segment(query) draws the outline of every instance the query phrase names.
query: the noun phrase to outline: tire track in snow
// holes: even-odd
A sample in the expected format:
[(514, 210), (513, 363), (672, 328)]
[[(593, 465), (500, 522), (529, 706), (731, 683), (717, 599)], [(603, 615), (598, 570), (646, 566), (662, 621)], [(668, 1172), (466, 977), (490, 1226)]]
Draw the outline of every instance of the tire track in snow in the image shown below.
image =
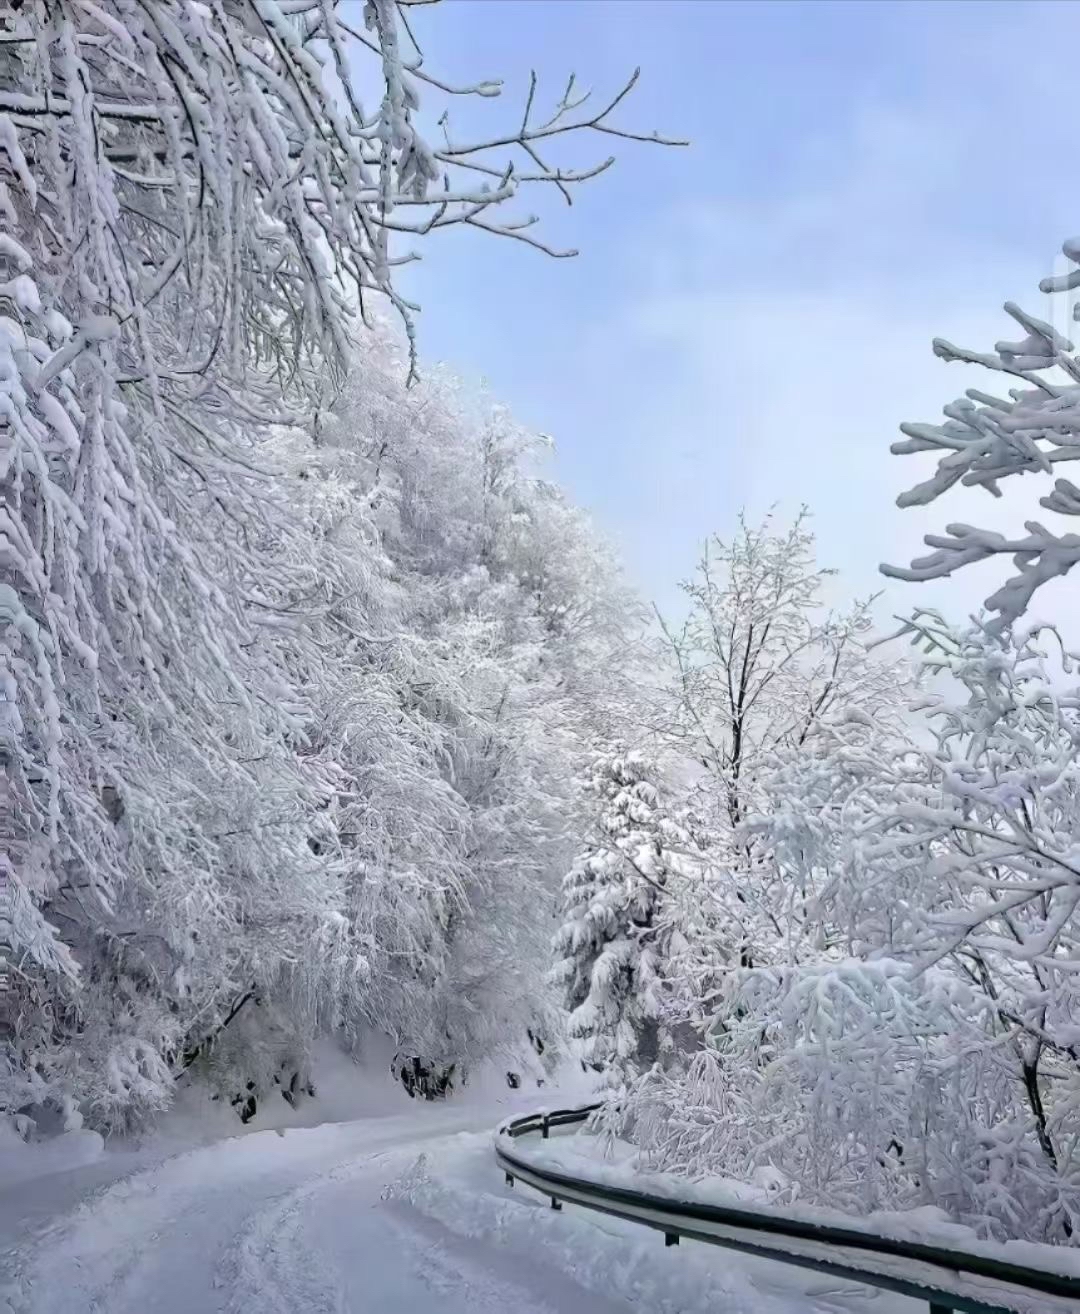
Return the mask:
[[(436, 1307), (444, 1314), (504, 1314), (509, 1307), (521, 1314), (558, 1314), (573, 1307), (565, 1303), (553, 1304), (521, 1273), (504, 1273), (501, 1257), (453, 1237), (450, 1232), (438, 1237), (418, 1214), (409, 1219), (382, 1195), (388, 1174), (396, 1173), (415, 1157), (415, 1146), (389, 1157), (385, 1154), (339, 1167), (303, 1185), (251, 1217), (220, 1266), (218, 1280), (228, 1291), (227, 1314), (243, 1314), (255, 1308), (266, 1314), (355, 1314), (359, 1311), (426, 1311)], [(582, 1309), (598, 1310), (595, 1299), (575, 1290)]]
[[(414, 1117), (390, 1118), (296, 1130), (282, 1136), (269, 1132), (252, 1134), (179, 1154), (111, 1185), (35, 1233), (33, 1241), (14, 1250), (0, 1297), (14, 1314), (206, 1314), (228, 1307), (225, 1260), (242, 1228), (255, 1241), (259, 1216), (336, 1170), (362, 1172), (395, 1146), (412, 1147), (492, 1119), (475, 1109), (419, 1124)], [(311, 1275), (306, 1279), (313, 1293), (321, 1289)]]

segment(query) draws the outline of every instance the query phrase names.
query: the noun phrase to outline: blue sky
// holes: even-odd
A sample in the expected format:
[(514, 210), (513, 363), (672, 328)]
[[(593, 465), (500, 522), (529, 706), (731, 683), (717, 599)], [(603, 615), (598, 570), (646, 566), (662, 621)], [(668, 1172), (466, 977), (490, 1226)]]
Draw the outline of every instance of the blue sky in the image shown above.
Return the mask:
[[(692, 138), (686, 151), (596, 139), (562, 154), (571, 163), (616, 151), (615, 169), (579, 190), (573, 209), (534, 195), (549, 238), (581, 248), (577, 260), (555, 262), (515, 244), (452, 231), (431, 243), (408, 289), (422, 301), (421, 353), (486, 381), (523, 421), (555, 436), (557, 476), (614, 541), (634, 582), (667, 605), (708, 532), (729, 533), (738, 510), (793, 512), (803, 500), (814, 510), (822, 561), (843, 571), (845, 593), (881, 588), (875, 566), (919, 552), (922, 533), (958, 519), (1016, 530), (1037, 509), (1034, 483), (996, 505), (984, 494), (956, 493), (925, 511), (897, 511), (893, 499), (923, 474), (914, 459), (889, 456), (900, 419), (936, 419), (942, 404), (983, 378), (933, 358), (929, 340), (937, 335), (984, 350), (1016, 328), (999, 309), (1008, 297), (1046, 316), (1036, 280), (1058, 266), (1060, 242), (1076, 227), (1071, 80), (1063, 55), (1080, 30), (1080, 8), (1058, 3), (735, 3), (704, 0), (450, 0), (412, 12), (431, 67), (449, 78), (504, 77), (504, 104), (481, 101), (472, 115), (516, 117), (530, 66), (553, 94), (571, 70), (603, 95), (640, 63), (642, 83), (622, 111), (624, 123)], [(906, 611), (918, 601), (970, 610), (1004, 569), (999, 562), (942, 586), (890, 586), (883, 608)]]

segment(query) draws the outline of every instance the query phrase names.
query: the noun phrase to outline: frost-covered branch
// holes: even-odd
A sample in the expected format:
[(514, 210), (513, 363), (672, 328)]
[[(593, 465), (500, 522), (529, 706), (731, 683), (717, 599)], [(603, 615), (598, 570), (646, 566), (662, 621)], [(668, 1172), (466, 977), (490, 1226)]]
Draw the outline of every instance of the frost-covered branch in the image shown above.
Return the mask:
[[(1024, 331), (1021, 340), (998, 342), (991, 353), (970, 352), (937, 338), (933, 352), (944, 360), (972, 364), (1016, 378), (1028, 386), (1011, 388), (1005, 397), (974, 389), (944, 408), (944, 424), (902, 423), (905, 439), (890, 448), (896, 454), (941, 453), (935, 473), (897, 498), (900, 507), (929, 504), (957, 484), (983, 488), (997, 498), (1002, 481), (1016, 475), (1033, 474), (1053, 479), (1053, 488), (1039, 499), (1042, 507), (1065, 516), (1080, 514), (1080, 492), (1072, 482), (1057, 475), (1057, 467), (1080, 456), (1080, 364), (1071, 341), (1049, 324), (1010, 302), (1003, 309)], [(1036, 591), (1047, 581), (1068, 574), (1080, 558), (1080, 535), (1056, 532), (1033, 520), (1025, 523), (1026, 536), (1006, 536), (963, 524), (947, 525), (946, 535), (927, 535), (926, 542), (935, 551), (904, 568), (882, 565), (885, 575), (913, 581), (946, 576), (974, 562), (999, 555), (1012, 556), (1017, 573), (986, 600), (1002, 628), (1023, 615)], [(1080, 270), (1043, 279), (1039, 290), (1048, 295), (1069, 295), (1080, 283)], [(1080, 262), (1080, 243), (1070, 240), (1063, 245), (1064, 256), (1073, 264)]]

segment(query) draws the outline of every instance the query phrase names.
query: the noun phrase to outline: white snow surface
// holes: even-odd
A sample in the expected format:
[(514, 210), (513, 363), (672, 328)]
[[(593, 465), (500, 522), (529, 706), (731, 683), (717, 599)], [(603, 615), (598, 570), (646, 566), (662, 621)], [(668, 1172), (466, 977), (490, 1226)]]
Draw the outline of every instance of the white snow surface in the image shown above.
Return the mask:
[[(902, 1314), (917, 1307), (903, 1300), (705, 1247), (666, 1250), (656, 1233), (569, 1206), (557, 1213), (533, 1190), (507, 1187), (493, 1159), (491, 1128), (509, 1114), (537, 1107), (537, 1091), (508, 1092), (489, 1081), (444, 1104), (413, 1101), (381, 1079), (361, 1089), (375, 1111), (353, 1120), (255, 1130), (175, 1152), (184, 1130), (205, 1137), (208, 1126), (196, 1098), (146, 1143), (98, 1150), (96, 1160), (56, 1167), (66, 1136), (52, 1142), (34, 1179), (25, 1172), (18, 1183), (0, 1171), (0, 1310), (5, 1314), (156, 1314), (384, 1311), (405, 1314), (438, 1309), (440, 1314), (615, 1314), (647, 1310), (652, 1314), (843, 1314)], [(583, 1091), (544, 1093), (564, 1106)]]
[(921, 1304), (892, 1294), (718, 1248), (688, 1242), (668, 1250), (659, 1232), (568, 1204), (553, 1212), (547, 1199), (518, 1182), (513, 1188), (504, 1185), (502, 1175), (492, 1173), (491, 1135), (462, 1133), (425, 1149), (407, 1174), (389, 1187), (391, 1201), (406, 1204), (460, 1238), (469, 1238), (512, 1260), (514, 1273), (534, 1273), (542, 1284), (545, 1273), (560, 1273), (564, 1291), (568, 1282), (591, 1295), (575, 1303), (554, 1295), (550, 1304), (559, 1311), (647, 1311), (651, 1314), (856, 1314), (916, 1314)]
[(555, 1131), (547, 1142), (532, 1136), (516, 1141), (502, 1133), (499, 1142), (509, 1152), (540, 1168), (545, 1167), (594, 1181), (634, 1189), (670, 1199), (727, 1207), (762, 1211), (813, 1224), (843, 1228), (885, 1238), (912, 1241), (970, 1252), (1066, 1276), (1080, 1277), (1080, 1253), (1076, 1249), (1014, 1240), (999, 1243), (983, 1240), (972, 1229), (950, 1219), (943, 1209), (928, 1206), (901, 1211), (877, 1211), (858, 1217), (833, 1209), (801, 1204), (778, 1207), (773, 1199), (771, 1174), (763, 1170), (760, 1183), (751, 1184), (724, 1177), (709, 1177), (694, 1181), (670, 1173), (642, 1172), (634, 1147), (624, 1142), (579, 1131)]
[[(755, 1184), (715, 1176), (695, 1181), (671, 1174), (642, 1171), (635, 1148), (626, 1142), (576, 1129), (554, 1129), (547, 1141), (532, 1136), (514, 1140), (499, 1127), (495, 1141), (509, 1153), (535, 1167), (669, 1199), (755, 1211), (886, 1238), (914, 1241), (1010, 1262), (1044, 1272), (1080, 1277), (1080, 1255), (1075, 1249), (1018, 1241), (999, 1243), (979, 1238), (972, 1229), (953, 1222), (941, 1209), (926, 1207), (900, 1211), (878, 1211), (861, 1218), (817, 1206), (796, 1204), (779, 1207), (771, 1196), (777, 1183), (766, 1170)], [(1031, 1295), (984, 1279), (970, 1278), (965, 1283), (965, 1294), (1029, 1314), (1070, 1314), (1076, 1306), (1068, 1300)], [(933, 1269), (920, 1271), (914, 1262), (852, 1250), (850, 1254), (836, 1250), (829, 1257), (852, 1265), (908, 1280), (933, 1282)], [(874, 1310), (916, 1308), (918, 1303), (878, 1291)], [(818, 1254), (814, 1247), (792, 1241), (785, 1247), (794, 1254)], [(862, 1291), (860, 1299), (867, 1300), (868, 1292), (847, 1283), (849, 1291)], [(872, 1305), (856, 1303), (854, 1309), (870, 1309)], [(736, 1266), (746, 1262), (729, 1254)]]

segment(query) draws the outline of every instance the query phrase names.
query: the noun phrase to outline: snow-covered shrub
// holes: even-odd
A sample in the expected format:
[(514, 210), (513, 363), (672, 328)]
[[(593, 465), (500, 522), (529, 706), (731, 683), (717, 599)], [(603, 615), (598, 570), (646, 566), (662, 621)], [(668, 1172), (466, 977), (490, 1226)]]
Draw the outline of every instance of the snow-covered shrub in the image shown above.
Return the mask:
[(294, 1107), (314, 1092), (309, 1066), (309, 1037), (298, 1030), (294, 1014), (249, 989), (234, 1002), (228, 1024), (202, 1042), (198, 1050), (190, 1055), (189, 1072), (208, 1086), (217, 1098), (229, 1102), (245, 1123), (268, 1098), (283, 1098)]

